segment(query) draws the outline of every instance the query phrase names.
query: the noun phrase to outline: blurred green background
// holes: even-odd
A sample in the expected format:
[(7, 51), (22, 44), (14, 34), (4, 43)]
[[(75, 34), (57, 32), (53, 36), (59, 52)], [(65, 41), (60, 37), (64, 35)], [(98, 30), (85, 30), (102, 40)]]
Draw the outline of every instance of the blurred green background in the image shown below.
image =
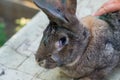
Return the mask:
[(7, 37), (5, 31), (5, 23), (1, 22), (0, 23), (0, 46), (2, 46), (5, 42), (7, 39)]
[(36, 7), (32, 1), (33, 0), (0, 0), (0, 47), (13, 35), (20, 30), (23, 26), (27, 24), (27, 22), (29, 22), (32, 17), (38, 12), (38, 8)]

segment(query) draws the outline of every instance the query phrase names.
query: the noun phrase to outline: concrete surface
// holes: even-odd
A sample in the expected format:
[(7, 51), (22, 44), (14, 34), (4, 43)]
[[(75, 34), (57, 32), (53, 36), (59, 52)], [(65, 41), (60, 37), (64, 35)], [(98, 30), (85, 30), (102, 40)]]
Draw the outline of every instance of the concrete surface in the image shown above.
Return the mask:
[[(42, 35), (42, 33), (45, 28), (49, 22), (49, 21), (45, 15), (41, 10), (28, 24), (17, 33), (9, 40), (6, 42), (2, 48), (0, 48), (0, 80), (73, 80), (63, 75), (61, 72), (59, 68), (58, 68), (51, 70), (47, 70), (41, 67), (39, 67), (35, 61), (34, 55), (36, 52), (40, 42)], [(103, 3), (107, 1), (107, 0), (102, 1), (100, 0), (78, 0), (77, 13), (76, 13), (79, 18), (80, 18), (87, 15), (91, 14), (97, 10)], [(120, 80), (120, 70), (118, 69), (113, 72), (117, 74), (110, 74), (115, 77), (108, 76), (111, 78), (108, 80)]]

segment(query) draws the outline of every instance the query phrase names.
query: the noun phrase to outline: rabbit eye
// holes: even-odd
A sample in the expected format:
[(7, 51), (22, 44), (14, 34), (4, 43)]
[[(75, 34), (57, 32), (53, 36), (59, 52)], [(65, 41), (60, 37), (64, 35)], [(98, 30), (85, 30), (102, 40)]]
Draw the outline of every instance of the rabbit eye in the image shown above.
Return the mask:
[(66, 37), (62, 37), (59, 41), (59, 45), (63, 46), (64, 45), (65, 45), (67, 41)]
[(55, 43), (55, 46), (59, 52), (63, 47), (65, 45), (68, 43), (68, 39), (65, 37), (63, 37), (59, 39), (60, 40)]

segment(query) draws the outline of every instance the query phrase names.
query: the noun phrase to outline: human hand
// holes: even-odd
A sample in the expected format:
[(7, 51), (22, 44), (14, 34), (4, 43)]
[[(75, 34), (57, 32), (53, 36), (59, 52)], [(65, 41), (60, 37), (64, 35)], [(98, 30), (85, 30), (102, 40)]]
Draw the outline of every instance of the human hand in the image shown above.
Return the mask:
[(102, 5), (102, 6), (98, 11), (93, 14), (93, 16), (99, 16), (107, 13), (116, 11), (120, 10), (120, 0), (109, 0), (109, 1)]

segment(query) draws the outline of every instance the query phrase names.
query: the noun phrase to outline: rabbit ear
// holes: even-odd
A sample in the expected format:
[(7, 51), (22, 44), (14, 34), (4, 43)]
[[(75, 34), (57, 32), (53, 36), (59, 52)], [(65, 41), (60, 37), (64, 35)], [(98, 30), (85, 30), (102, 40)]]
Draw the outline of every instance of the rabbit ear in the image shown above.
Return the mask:
[(77, 0), (66, 0), (66, 8), (68, 12), (69, 13), (73, 15), (75, 15), (76, 11), (77, 4)]
[(66, 0), (33, 0), (34, 3), (42, 10), (43, 10), (43, 12), (47, 15), (50, 20), (57, 22), (62, 21), (63, 22), (67, 22), (67, 21), (64, 17), (64, 12), (63, 14), (64, 10), (64, 7), (63, 7), (65, 3)]
[(75, 15), (76, 11), (76, 7), (77, 1), (75, 0), (33, 0), (33, 1), (39, 8), (43, 10), (50, 20), (58, 23), (61, 24), (61, 22), (68, 23), (69, 21), (69, 19), (67, 19), (69, 13), (69, 17), (71, 15)]

